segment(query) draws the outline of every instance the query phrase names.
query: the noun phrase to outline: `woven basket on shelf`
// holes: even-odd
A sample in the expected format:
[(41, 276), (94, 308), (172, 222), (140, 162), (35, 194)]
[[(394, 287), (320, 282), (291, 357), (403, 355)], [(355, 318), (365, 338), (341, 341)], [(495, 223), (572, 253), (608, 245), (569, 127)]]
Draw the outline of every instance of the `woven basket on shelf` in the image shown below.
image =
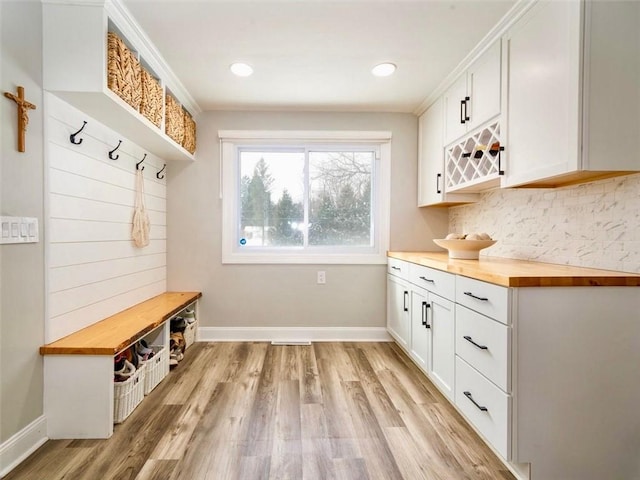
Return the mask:
[(113, 91), (136, 110), (139, 111), (141, 102), (141, 68), (139, 63), (132, 52), (128, 49), (123, 41), (114, 32), (108, 32), (108, 77), (107, 82), (108, 88)]
[(184, 134), (184, 114), (181, 106), (170, 94), (166, 94), (165, 99), (165, 133), (177, 143), (182, 145)]
[(163, 113), (163, 89), (159, 82), (146, 70), (142, 68), (141, 82), (142, 90), (140, 110), (140, 113), (158, 127), (160, 127)]
[(182, 144), (183, 147), (192, 154), (195, 152), (196, 146), (196, 123), (188, 112), (184, 109), (184, 136)]

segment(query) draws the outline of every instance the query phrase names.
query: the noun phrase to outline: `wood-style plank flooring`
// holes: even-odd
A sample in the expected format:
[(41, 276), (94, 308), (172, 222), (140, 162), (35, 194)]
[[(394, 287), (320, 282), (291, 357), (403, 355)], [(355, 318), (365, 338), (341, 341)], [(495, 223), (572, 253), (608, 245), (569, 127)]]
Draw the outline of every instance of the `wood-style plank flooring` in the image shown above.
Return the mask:
[(186, 352), (185, 358), (114, 433), (109, 440), (65, 440), (49, 441), (5, 478), (37, 480), (158, 480), (361, 479), (400, 480), (515, 479), (443, 397), (394, 343), (316, 343), (311, 346), (273, 346), (267, 343), (197, 343)]

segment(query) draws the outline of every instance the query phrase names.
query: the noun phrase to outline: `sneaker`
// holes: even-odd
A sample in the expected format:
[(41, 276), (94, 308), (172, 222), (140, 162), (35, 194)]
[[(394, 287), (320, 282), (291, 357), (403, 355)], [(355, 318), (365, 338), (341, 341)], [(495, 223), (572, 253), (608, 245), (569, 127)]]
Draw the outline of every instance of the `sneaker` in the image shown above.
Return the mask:
[(148, 346), (147, 342), (143, 339), (141, 339), (136, 345), (136, 351), (138, 356), (141, 357), (143, 361), (145, 361), (152, 357), (154, 352), (153, 349)]
[(193, 309), (185, 309), (182, 313), (182, 317), (185, 319), (188, 324), (192, 324), (196, 321), (195, 310)]
[(118, 372), (123, 370), (125, 367), (125, 363), (126, 359), (122, 353), (120, 353), (114, 357), (114, 372)]
[(175, 317), (175, 318), (171, 320), (170, 327), (171, 332), (183, 332), (186, 328), (187, 323), (185, 319), (182, 317)]
[(125, 359), (124, 361), (124, 365), (122, 369), (118, 371), (114, 371), (114, 382), (122, 382), (127, 380), (136, 372), (136, 368), (132, 363)]

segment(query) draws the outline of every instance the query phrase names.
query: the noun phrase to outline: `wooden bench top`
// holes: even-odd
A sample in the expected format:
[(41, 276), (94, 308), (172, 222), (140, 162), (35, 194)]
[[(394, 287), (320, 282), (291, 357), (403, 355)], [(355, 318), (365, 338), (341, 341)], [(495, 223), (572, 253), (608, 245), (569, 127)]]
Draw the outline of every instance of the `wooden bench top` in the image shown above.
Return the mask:
[(202, 296), (201, 292), (166, 292), (136, 305), (47, 345), (40, 347), (40, 355), (108, 355), (112, 356), (134, 343), (145, 334), (151, 331)]

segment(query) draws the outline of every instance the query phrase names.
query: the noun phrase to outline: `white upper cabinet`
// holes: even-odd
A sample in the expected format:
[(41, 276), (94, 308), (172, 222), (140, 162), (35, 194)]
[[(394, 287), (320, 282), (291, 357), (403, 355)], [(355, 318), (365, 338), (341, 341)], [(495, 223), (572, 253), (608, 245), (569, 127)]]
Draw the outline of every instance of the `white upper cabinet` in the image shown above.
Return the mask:
[(444, 128), (444, 144), (448, 145), (501, 113), (501, 52), (500, 39), (487, 49), (449, 88), (443, 95), (445, 113)]
[(451, 204), (472, 202), (477, 200), (477, 195), (469, 194), (455, 194), (447, 193), (445, 189), (444, 164), (443, 129), (444, 115), (443, 106), (444, 98), (440, 97), (419, 117), (419, 157), (418, 206), (447, 205)]
[(640, 170), (640, 156), (637, 152), (637, 140), (640, 135), (640, 2), (616, 2), (540, 1), (507, 30), (503, 38), (503, 55), (506, 65), (503, 99), (506, 122), (506, 166), (502, 186), (559, 186), (588, 181)]

